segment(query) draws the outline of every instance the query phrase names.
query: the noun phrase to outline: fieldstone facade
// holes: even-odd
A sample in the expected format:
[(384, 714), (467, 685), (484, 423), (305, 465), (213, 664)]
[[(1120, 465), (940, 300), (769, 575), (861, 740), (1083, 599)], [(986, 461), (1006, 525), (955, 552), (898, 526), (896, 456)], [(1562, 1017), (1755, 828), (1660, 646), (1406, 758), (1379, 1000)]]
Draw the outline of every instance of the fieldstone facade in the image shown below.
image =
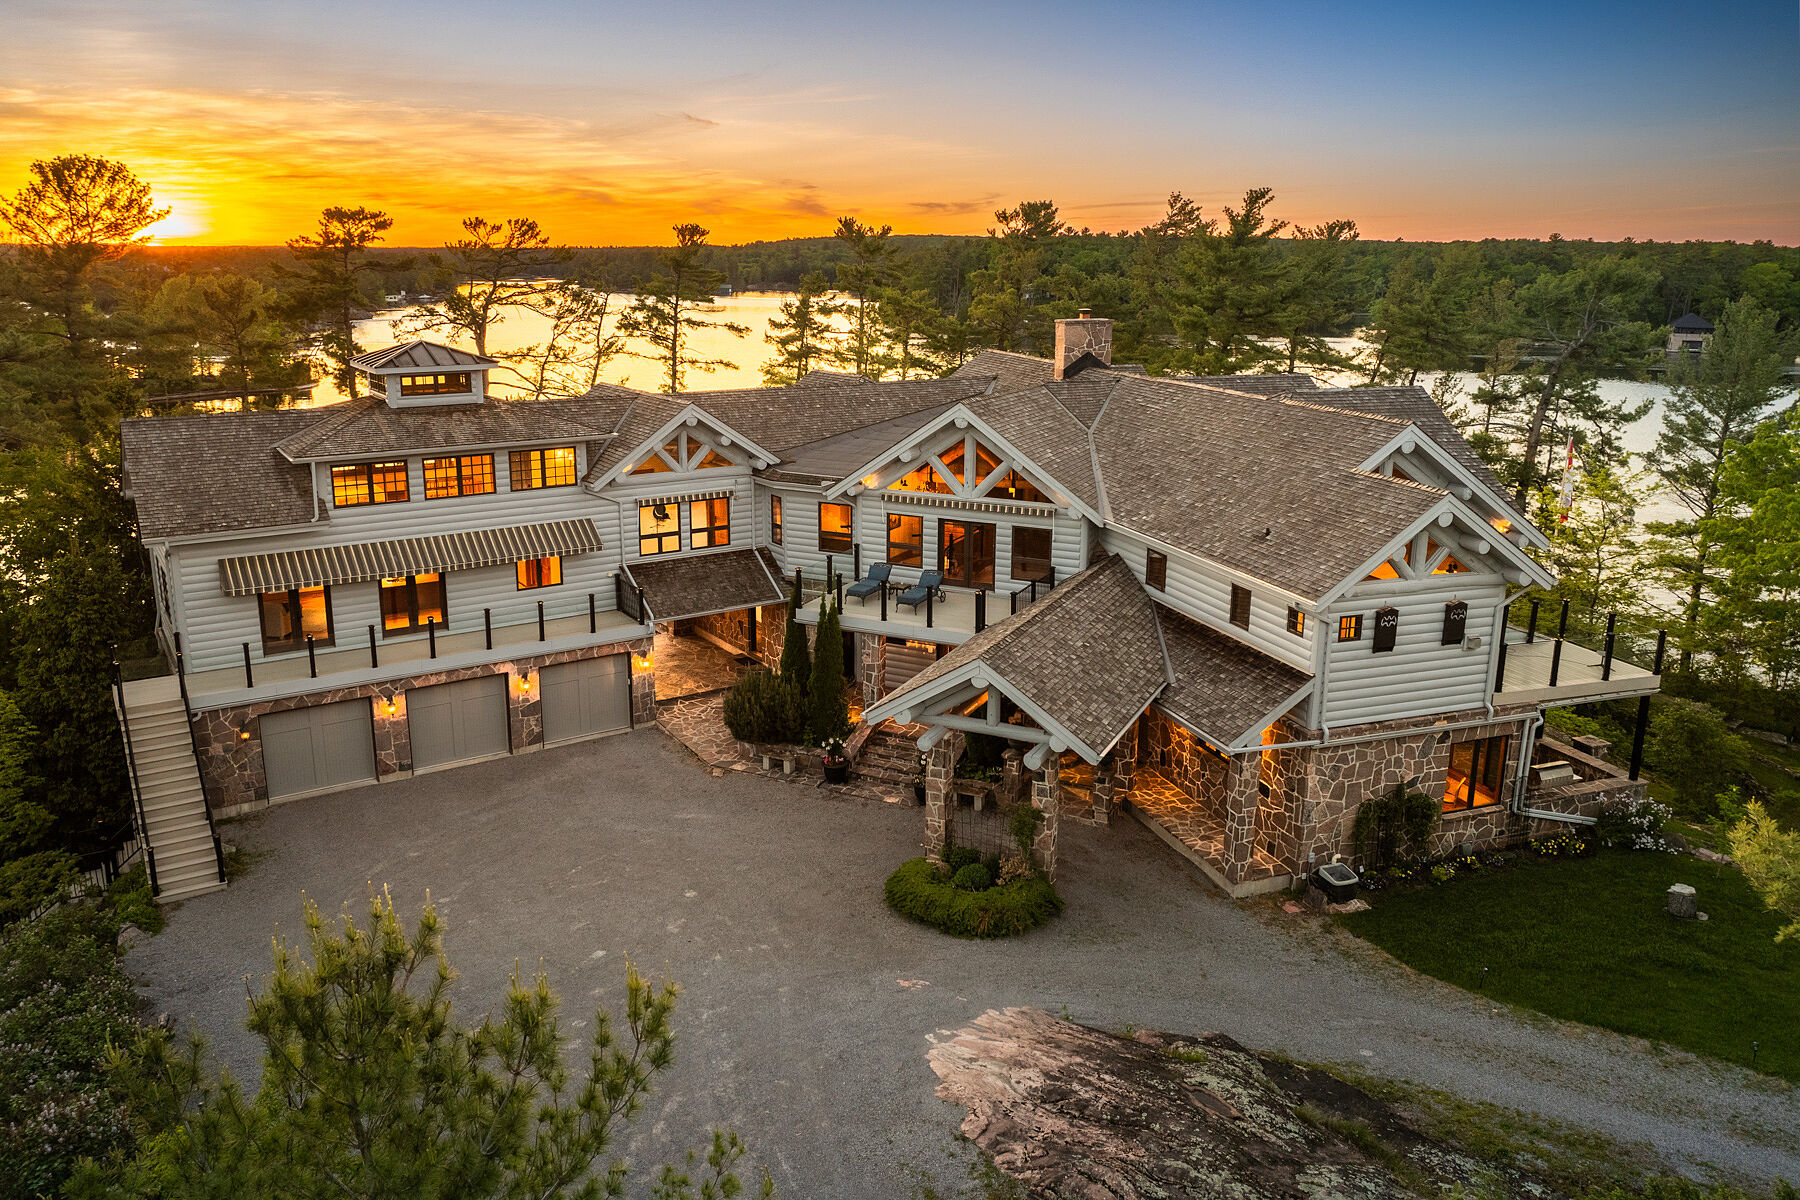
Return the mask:
[(632, 655), (631, 702), (633, 726), (647, 725), (655, 721), (655, 684), (650, 662), (652, 640), (643, 638), (601, 647), (567, 650), (341, 688), (334, 688), (246, 705), (201, 711), (193, 715), (193, 728), (206, 803), (215, 816), (227, 816), (268, 805), (269, 797), (258, 720), (267, 714), (351, 700), (367, 700), (371, 705), (377, 779), (406, 776), (413, 770), (410, 730), (407, 720), (407, 692), (413, 689), (491, 675), (508, 675), (509, 740), (514, 754), (537, 749), (543, 745), (543, 719), (538, 676), (541, 668), (575, 660), (621, 654)]
[(744, 654), (773, 670), (778, 667), (785, 642), (787, 607), (782, 603), (751, 608), (745, 608), (675, 622), (677, 633), (697, 633), (732, 652)]
[(886, 639), (881, 635), (857, 632), (854, 636), (856, 648), (856, 678), (864, 708), (870, 707), (879, 702), (885, 693), (886, 649)]

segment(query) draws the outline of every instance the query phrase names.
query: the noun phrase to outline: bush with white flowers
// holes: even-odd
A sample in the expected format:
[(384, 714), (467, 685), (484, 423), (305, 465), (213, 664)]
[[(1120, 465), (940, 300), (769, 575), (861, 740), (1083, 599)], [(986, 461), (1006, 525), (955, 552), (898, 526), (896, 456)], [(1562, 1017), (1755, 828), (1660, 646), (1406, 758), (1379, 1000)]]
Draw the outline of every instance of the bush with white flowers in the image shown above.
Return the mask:
[(1597, 839), (1608, 847), (1650, 851), (1672, 851), (1675, 847), (1664, 834), (1664, 824), (1673, 816), (1669, 807), (1645, 796), (1604, 802), (1598, 816), (1594, 831)]

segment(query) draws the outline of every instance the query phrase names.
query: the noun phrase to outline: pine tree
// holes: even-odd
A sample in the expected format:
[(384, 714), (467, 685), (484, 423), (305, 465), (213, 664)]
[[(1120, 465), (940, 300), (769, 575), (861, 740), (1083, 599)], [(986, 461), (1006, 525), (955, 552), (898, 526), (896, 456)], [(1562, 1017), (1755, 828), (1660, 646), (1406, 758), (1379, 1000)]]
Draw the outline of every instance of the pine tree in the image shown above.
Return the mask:
[(879, 307), (880, 297), (896, 277), (895, 249), (889, 242), (892, 226), (864, 226), (850, 216), (842, 216), (833, 235), (851, 257), (839, 263), (837, 271), (838, 287), (853, 301), (844, 308), (850, 325), (839, 351), (839, 360), (860, 375), (880, 379), (889, 364), (885, 352), (884, 325)]
[(810, 735), (820, 744), (848, 733), (848, 707), (844, 694), (842, 633), (837, 609), (828, 599), (823, 602), (812, 663), (811, 685), (808, 690)]
[(1774, 690), (1789, 690), (1800, 684), (1800, 418), (1792, 413), (1766, 423), (1748, 443), (1732, 449), (1721, 471), (1715, 515), (1703, 521), (1701, 534), (1714, 548), (1716, 598), (1701, 612), (1704, 641), (1715, 651), (1715, 665), (1726, 669), (1752, 663)]
[(827, 299), (830, 285), (823, 273), (814, 271), (801, 278), (796, 298), (780, 303), (779, 316), (769, 319), (766, 341), (776, 348), (776, 355), (762, 366), (762, 378), (770, 387), (796, 383), (812, 370), (838, 358), (841, 352), (835, 348), (842, 338), (831, 322), (843, 312), (843, 307)]
[[(353, 388), (356, 375), (349, 361), (361, 352), (353, 327), (365, 306), (371, 303), (370, 282), (379, 272), (371, 250), (395, 224), (385, 212), (361, 207), (332, 206), (322, 210), (316, 234), (293, 237), (286, 245), (298, 261), (298, 267), (276, 266), (277, 274), (292, 283), (289, 295), (294, 315), (321, 322), (315, 342), (331, 365), (331, 376), (341, 391)], [(410, 265), (408, 260), (391, 260), (389, 265), (398, 268)]]
[(1226, 208), (1224, 225), (1202, 225), (1193, 236), (1183, 240), (1175, 255), (1169, 302), (1178, 351), (1174, 365), (1203, 374), (1227, 374), (1251, 371), (1285, 361), (1285, 355), (1265, 343), (1283, 333), (1279, 316), (1289, 289), (1289, 271), (1273, 241), (1288, 224), (1265, 215), (1273, 194), (1269, 187), (1248, 190), (1239, 209)]
[(1359, 281), (1350, 266), (1345, 247), (1359, 237), (1354, 220), (1333, 220), (1313, 227), (1295, 227), (1285, 296), (1273, 319), (1286, 349), (1286, 371), (1293, 372), (1302, 365), (1340, 371), (1354, 366), (1354, 358), (1331, 347), (1325, 337), (1350, 333)]
[(974, 272), (970, 282), (973, 290), (968, 317), (983, 333), (989, 345), (1001, 350), (1012, 351), (1030, 347), (1047, 354), (1050, 331), (1049, 319), (1043, 312), (1045, 263), (1051, 240), (1070, 232), (1052, 201), (1023, 201), (1014, 209), (995, 211), (997, 226), (987, 230), (992, 249), (989, 268)]
[(665, 391), (674, 395), (682, 390), (687, 370), (710, 372), (735, 365), (729, 360), (693, 357), (684, 342), (689, 332), (716, 328), (739, 338), (749, 333), (748, 326), (712, 317), (722, 310), (711, 301), (726, 277), (702, 261), (709, 231), (693, 222), (675, 225), (676, 246), (658, 252), (657, 258), (664, 271), (640, 283), (634, 302), (620, 318), (619, 331), (649, 342), (653, 352), (625, 352), (663, 364)]
[(797, 614), (802, 602), (801, 587), (796, 582), (788, 612), (779, 674), (781, 679), (792, 686), (803, 699), (811, 686), (812, 669), (805, 626), (798, 621)]
[(493, 223), (480, 216), (468, 216), (461, 222), (466, 236), (444, 244), (445, 256), (437, 261), (445, 294), (435, 307), (422, 309), (409, 323), (409, 332), (439, 331), (472, 344), (476, 352), (513, 364), (514, 372), (527, 379), (529, 371), (519, 369), (531, 356), (532, 348), (501, 352), (490, 348), (490, 334), (506, 320), (508, 308), (521, 308), (553, 317), (557, 299), (567, 300), (569, 294), (544, 275), (574, 257), (570, 248), (556, 245), (534, 219), (519, 217)]

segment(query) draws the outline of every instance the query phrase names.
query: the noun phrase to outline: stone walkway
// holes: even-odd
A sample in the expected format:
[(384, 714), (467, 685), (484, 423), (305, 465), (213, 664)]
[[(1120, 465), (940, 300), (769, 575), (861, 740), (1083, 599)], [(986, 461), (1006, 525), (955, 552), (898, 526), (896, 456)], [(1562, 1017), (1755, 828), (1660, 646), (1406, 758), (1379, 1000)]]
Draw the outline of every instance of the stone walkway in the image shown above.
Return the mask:
[(658, 726), (709, 768), (715, 777), (730, 772), (751, 774), (824, 790), (835, 794), (898, 803), (910, 800), (910, 785), (856, 778), (848, 785), (829, 785), (816, 773), (798, 772), (791, 776), (784, 775), (779, 763), (770, 771), (763, 771), (758, 760), (745, 758), (739, 752), (739, 744), (724, 725), (722, 713), (724, 700), (723, 694), (712, 694), (658, 703)]
[[(1197, 854), (1207, 859), (1217, 869), (1223, 870), (1225, 833), (1223, 821), (1219, 816), (1155, 770), (1141, 768), (1134, 777), (1129, 800), (1141, 813), (1166, 829)], [(1255, 853), (1249, 878), (1261, 878), (1285, 873), (1274, 859), (1258, 848)]]
[(730, 687), (747, 667), (747, 660), (731, 654), (709, 641), (694, 635), (677, 635), (660, 630), (655, 635), (654, 652), (657, 700), (672, 700), (719, 691)]

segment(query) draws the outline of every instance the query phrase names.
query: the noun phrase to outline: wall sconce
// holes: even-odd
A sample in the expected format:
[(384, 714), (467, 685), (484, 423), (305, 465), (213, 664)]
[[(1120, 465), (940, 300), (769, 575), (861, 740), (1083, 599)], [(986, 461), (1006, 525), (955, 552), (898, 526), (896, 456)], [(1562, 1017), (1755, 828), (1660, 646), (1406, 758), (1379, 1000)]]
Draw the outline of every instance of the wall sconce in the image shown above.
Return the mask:
[(397, 703), (393, 698), (389, 698), (385, 704), (385, 711), (390, 716), (396, 715), (397, 710)]
[(634, 654), (632, 659), (634, 671), (644, 672), (651, 671), (653, 664), (653, 653)]
[(519, 682), (519, 687), (522, 692), (527, 693), (531, 692), (532, 684), (529, 676), (521, 676)]
[(252, 737), (250, 732), (248, 729), (240, 731), (240, 740), (248, 740)]

